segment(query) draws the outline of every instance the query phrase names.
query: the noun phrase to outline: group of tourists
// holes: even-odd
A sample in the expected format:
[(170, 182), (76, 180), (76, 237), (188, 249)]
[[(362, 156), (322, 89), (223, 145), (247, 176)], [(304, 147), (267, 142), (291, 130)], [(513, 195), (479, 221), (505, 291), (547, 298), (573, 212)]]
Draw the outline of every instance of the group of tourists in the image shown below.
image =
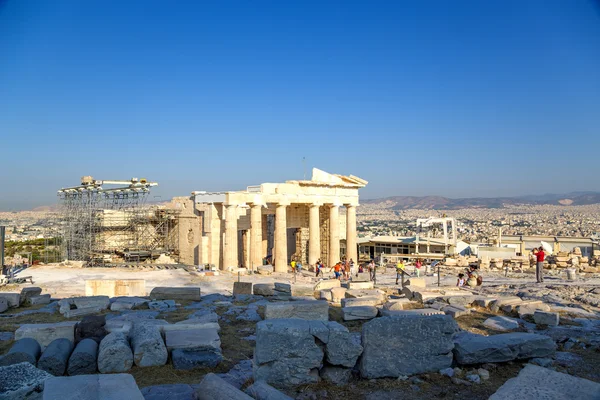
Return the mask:
[[(396, 285), (398, 285), (399, 280), (403, 279), (402, 276), (403, 274), (407, 274), (405, 267), (404, 261), (400, 258), (396, 265)], [(419, 257), (415, 262), (414, 269), (416, 277), (420, 277), (421, 271), (423, 267), (423, 262)]]
[(475, 265), (470, 265), (464, 273), (459, 273), (458, 275), (456, 287), (461, 287), (468, 286), (474, 288), (481, 285), (484, 279), (480, 275), (478, 271), (478, 267)]

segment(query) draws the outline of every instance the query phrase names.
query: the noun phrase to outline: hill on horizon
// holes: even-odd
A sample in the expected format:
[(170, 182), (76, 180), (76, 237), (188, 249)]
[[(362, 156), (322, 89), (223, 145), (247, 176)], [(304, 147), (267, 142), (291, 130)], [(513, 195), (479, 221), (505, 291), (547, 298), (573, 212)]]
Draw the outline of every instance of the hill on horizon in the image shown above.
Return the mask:
[(435, 209), (446, 210), (468, 208), (501, 208), (507, 205), (581, 205), (600, 204), (600, 192), (573, 192), (565, 194), (553, 194), (531, 195), (512, 197), (493, 197), (451, 198), (440, 196), (396, 196), (374, 199), (370, 199), (360, 200), (364, 204), (376, 204), (386, 202), (391, 202), (395, 204), (390, 208), (395, 210), (412, 209)]

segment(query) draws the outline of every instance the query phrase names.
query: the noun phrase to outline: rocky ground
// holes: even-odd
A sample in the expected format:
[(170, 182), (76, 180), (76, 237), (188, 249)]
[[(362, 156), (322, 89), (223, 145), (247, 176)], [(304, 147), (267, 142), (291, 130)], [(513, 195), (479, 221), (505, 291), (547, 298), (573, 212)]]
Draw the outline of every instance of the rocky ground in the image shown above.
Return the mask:
[[(487, 399), (509, 379), (515, 377), (528, 362), (600, 383), (600, 284), (595, 278), (570, 283), (559, 277), (548, 277), (544, 284), (533, 283), (531, 273), (524, 273), (507, 276), (489, 273), (485, 276), (484, 285), (473, 294), (466, 292), (465, 296), (486, 296), (490, 298), (504, 298), (517, 297), (528, 305), (540, 301), (549, 313), (559, 313), (559, 325), (552, 326), (536, 323), (534, 316), (515, 306), (500, 309), (468, 303), (469, 312), (454, 318), (463, 331), (486, 336), (512, 332), (526, 332), (549, 335), (556, 344), (558, 351), (552, 357), (460, 366), (442, 373), (438, 371), (391, 378), (360, 379), (357, 369), (353, 370), (349, 382), (341, 385), (326, 381), (283, 388), (282, 392), (295, 399), (400, 399), (409, 396), (416, 399), (453, 398)], [(183, 370), (175, 369), (172, 362), (159, 366), (145, 367), (133, 366), (129, 372), (147, 399), (175, 398), (188, 399), (208, 372), (237, 377), (242, 389), (251, 384), (251, 362), (256, 344), (257, 322), (265, 318), (265, 305), (283, 300), (276, 296), (232, 295), (233, 282), (239, 279), (248, 282), (271, 284), (277, 282), (305, 285), (313, 284), (316, 280), (308, 273), (294, 277), (290, 275), (269, 275), (237, 276), (228, 274), (212, 277), (201, 277), (183, 270), (159, 271), (126, 271), (36, 267), (26, 272), (34, 277), (34, 282), (55, 299), (83, 294), (83, 280), (114, 278), (128, 276), (146, 279), (148, 293), (154, 286), (180, 286), (201, 287), (202, 301), (177, 300), (176, 306), (152, 315), (151, 319), (164, 320), (170, 324), (184, 321), (197, 312), (215, 312), (219, 319), (222, 360), (217, 366)], [(6, 354), (14, 343), (14, 333), (21, 325), (70, 321), (80, 321), (82, 317), (67, 318), (58, 311), (58, 302), (12, 308), (0, 314), (0, 354)], [(351, 332), (361, 332), (367, 320), (345, 320), (340, 304), (330, 303), (328, 319), (344, 326)], [(391, 299), (401, 299), (406, 296), (395, 283), (395, 275), (390, 271), (378, 275), (377, 287)], [(178, 384), (178, 396), (161, 397), (161, 385)], [(442, 289), (454, 290), (454, 270), (440, 279)], [(122, 316), (123, 312), (108, 309), (97, 312), (108, 320)], [(436, 305), (427, 299), (424, 304), (412, 301), (405, 309), (420, 308)], [(384, 348), (404, 339), (392, 335), (380, 343)], [(427, 290), (437, 289), (437, 277), (427, 277)], [(131, 311), (141, 315), (149, 306), (142, 304)], [(6, 291), (19, 291), (24, 285), (1, 288)]]

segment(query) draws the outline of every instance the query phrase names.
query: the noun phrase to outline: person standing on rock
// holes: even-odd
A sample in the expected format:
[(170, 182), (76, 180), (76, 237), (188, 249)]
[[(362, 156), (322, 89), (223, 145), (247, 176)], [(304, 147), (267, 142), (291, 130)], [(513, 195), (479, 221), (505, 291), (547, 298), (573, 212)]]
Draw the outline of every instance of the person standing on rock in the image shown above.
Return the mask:
[(403, 281), (403, 275), (405, 271), (404, 267), (405, 268), (403, 260), (400, 258), (396, 266), (396, 274), (397, 272), (396, 279), (396, 285), (398, 285), (399, 279), (402, 279)]
[(536, 279), (538, 283), (542, 283), (544, 282), (543, 275), (543, 266), (545, 258), (545, 254), (541, 245), (538, 249), (534, 249), (534, 254), (536, 257)]
[(421, 259), (417, 259), (415, 264), (415, 268), (416, 276), (419, 277), (420, 277), (420, 271), (422, 267), (422, 263)]

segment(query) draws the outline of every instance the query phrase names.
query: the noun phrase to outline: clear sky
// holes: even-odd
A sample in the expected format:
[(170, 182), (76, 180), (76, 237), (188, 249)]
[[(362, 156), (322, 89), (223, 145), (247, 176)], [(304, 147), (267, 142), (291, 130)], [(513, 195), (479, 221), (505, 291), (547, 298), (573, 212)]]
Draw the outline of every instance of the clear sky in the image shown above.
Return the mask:
[(83, 174), (102, 179), (148, 178), (161, 184), (154, 194), (165, 199), (197, 190), (238, 190), (253, 184), (303, 178), (303, 156), (308, 170), (314, 166), (334, 173), (358, 175), (371, 183), (361, 192), (364, 199), (391, 195), (500, 196), (600, 189), (598, 152), (600, 148), (600, 9), (597, 2), (580, 0), (452, 1), (304, 1), (0, 0), (0, 209), (20, 209), (56, 203), (56, 189), (77, 184)]

